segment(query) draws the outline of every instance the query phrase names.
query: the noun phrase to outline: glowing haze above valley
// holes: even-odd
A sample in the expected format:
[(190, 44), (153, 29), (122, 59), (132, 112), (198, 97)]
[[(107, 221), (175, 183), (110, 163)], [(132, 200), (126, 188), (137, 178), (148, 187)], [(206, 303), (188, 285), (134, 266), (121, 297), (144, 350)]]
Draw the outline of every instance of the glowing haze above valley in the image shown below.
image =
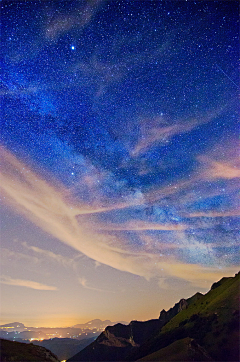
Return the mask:
[(100, 0), (78, 1), (2, 1), (2, 46), (4, 51), (1, 93), (2, 112), (1, 137), (1, 185), (3, 206), (1, 212), (1, 323), (21, 322), (28, 326), (69, 326), (96, 318), (129, 321), (133, 319), (144, 320), (158, 317), (161, 309), (168, 309), (181, 298), (209, 290), (212, 283), (224, 276), (234, 275), (239, 270), (238, 253), (238, 220), (237, 187), (239, 183), (237, 112), (238, 6), (237, 1), (108, 1)]

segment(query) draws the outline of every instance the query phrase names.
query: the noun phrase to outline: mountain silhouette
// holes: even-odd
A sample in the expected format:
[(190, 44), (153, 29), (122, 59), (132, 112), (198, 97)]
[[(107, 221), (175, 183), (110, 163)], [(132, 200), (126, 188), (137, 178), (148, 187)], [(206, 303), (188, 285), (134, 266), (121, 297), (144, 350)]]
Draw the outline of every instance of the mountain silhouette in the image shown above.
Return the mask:
[(128, 323), (123, 321), (119, 322), (113, 322), (109, 320), (105, 320), (103, 321), (100, 319), (96, 319), (92, 320), (82, 324), (77, 324), (71, 327), (74, 328), (89, 328), (87, 327), (96, 328), (106, 328), (107, 326), (114, 325), (118, 323), (126, 324)]
[(58, 358), (50, 351), (43, 347), (33, 345), (32, 343), (29, 344), (12, 341), (0, 339), (0, 352), (1, 362), (25, 362), (30, 361), (35, 362), (39, 361), (40, 362), (59, 362)]
[(190, 298), (186, 299), (182, 299), (167, 311), (162, 310), (158, 319), (155, 319), (144, 322), (133, 321), (128, 325), (123, 325), (119, 323), (113, 326), (109, 326), (100, 334), (96, 340), (66, 362), (79, 361), (177, 361), (238, 361), (239, 355), (239, 281), (240, 275), (239, 273), (232, 277), (222, 278), (221, 280), (213, 284), (210, 291), (204, 295), (198, 292)]

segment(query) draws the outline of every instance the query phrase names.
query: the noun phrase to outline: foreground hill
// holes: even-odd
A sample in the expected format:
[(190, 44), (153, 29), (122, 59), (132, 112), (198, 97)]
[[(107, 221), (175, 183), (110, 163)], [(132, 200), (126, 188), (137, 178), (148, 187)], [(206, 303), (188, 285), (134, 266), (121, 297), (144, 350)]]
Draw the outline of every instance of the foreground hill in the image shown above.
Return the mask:
[(3, 362), (25, 362), (29, 361), (44, 362), (59, 362), (58, 358), (50, 351), (43, 347), (32, 345), (34, 344), (29, 344), (0, 339), (0, 360)]
[(235, 277), (223, 278), (218, 282), (213, 284), (211, 290), (204, 295), (197, 293), (193, 297), (186, 299), (182, 299), (172, 308), (167, 311), (163, 310), (160, 314), (159, 319), (142, 322), (133, 321), (127, 326), (120, 324), (113, 326), (107, 327), (103, 333), (92, 343), (80, 352), (67, 361), (134, 361), (138, 360), (149, 361), (239, 361), (239, 306), (238, 302), (239, 294), (239, 281), (240, 275), (238, 272)]
[(183, 339), (178, 340), (172, 343), (166, 347), (159, 350), (147, 356), (146, 356), (139, 360), (140, 361), (179, 361), (212, 361), (212, 359), (205, 350), (194, 341), (195, 340), (188, 337)]

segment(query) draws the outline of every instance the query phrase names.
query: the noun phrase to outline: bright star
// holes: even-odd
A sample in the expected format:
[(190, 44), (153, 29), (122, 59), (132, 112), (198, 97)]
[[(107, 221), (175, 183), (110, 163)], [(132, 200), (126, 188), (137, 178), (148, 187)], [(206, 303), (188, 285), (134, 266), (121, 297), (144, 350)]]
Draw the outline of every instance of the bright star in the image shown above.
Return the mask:
[(72, 50), (75, 50), (75, 46), (73, 44), (71, 47)]

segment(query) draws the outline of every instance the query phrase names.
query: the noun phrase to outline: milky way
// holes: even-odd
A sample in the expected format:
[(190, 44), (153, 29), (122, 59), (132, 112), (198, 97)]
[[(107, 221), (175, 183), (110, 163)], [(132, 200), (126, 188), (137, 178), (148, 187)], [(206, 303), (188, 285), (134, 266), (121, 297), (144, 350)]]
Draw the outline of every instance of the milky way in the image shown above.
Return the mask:
[[(2, 319), (7, 322), (16, 318), (34, 323), (68, 323), (94, 317), (112, 319), (154, 318), (161, 306), (170, 307), (172, 302), (193, 292), (207, 290), (212, 282), (224, 275), (232, 275), (237, 271), (239, 246), (238, 234), (239, 208), (237, 195), (240, 173), (238, 157), (238, 26), (238, 1), (106, 1), (102, 0), (76, 1), (30, 1), (2, 1), (2, 32), (3, 68), (0, 93), (2, 106), (1, 145), (2, 172), (1, 181), (3, 206), (2, 217), (2, 268), (1, 287), (3, 296)], [(129, 310), (129, 305), (135, 305), (134, 310)]]

